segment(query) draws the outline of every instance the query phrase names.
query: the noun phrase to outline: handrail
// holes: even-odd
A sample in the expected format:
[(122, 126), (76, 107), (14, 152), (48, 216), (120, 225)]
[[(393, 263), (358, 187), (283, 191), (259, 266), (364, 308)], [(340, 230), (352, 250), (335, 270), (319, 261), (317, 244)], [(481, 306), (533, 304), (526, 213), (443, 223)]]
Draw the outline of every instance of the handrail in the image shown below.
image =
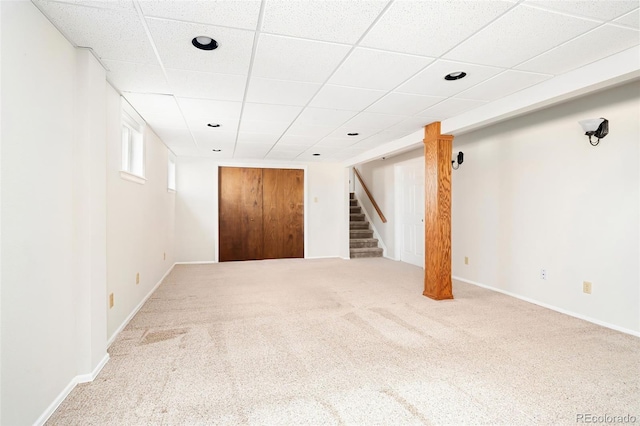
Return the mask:
[(371, 202), (376, 211), (380, 217), (381, 221), (384, 223), (388, 222), (387, 221), (375, 200), (364, 182), (357, 169), (354, 166), (354, 171), (356, 176), (360, 182), (364, 190)]

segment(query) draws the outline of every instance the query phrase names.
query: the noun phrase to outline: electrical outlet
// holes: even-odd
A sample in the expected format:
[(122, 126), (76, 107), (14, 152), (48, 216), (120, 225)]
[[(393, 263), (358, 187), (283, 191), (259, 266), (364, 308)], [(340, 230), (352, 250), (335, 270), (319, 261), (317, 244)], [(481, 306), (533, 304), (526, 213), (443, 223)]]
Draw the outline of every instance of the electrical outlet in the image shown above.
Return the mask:
[(547, 280), (548, 276), (547, 271), (546, 269), (541, 269), (540, 275), (540, 279), (545, 280)]
[(109, 308), (112, 308), (114, 305), (114, 294), (112, 293), (110, 293), (109, 298)]
[(592, 283), (587, 281), (584, 281), (583, 284), (583, 292), (587, 294), (591, 294), (592, 292)]
[(467, 265), (469, 264), (469, 258), (465, 256), (464, 260), (464, 264)]
[(138, 272), (136, 275), (136, 284), (139, 284), (140, 280), (140, 275)]

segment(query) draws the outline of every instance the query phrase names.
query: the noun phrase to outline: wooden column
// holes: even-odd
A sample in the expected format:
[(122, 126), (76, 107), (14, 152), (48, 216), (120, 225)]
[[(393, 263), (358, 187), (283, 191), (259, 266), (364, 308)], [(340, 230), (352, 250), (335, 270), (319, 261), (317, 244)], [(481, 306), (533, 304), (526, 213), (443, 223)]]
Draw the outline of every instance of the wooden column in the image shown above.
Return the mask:
[(435, 300), (452, 299), (451, 260), (451, 163), (453, 135), (441, 135), (441, 122), (435, 122), (425, 126), (424, 150), (425, 164), (425, 260), (424, 295)]

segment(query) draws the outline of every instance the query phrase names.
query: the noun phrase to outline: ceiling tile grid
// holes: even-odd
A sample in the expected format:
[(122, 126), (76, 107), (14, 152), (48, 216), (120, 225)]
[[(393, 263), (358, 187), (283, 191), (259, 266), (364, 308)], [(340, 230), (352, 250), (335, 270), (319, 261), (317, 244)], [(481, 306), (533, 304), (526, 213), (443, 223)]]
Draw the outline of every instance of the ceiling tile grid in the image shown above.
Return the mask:
[[(640, 9), (637, 1), (583, 1), (527, 0), (523, 1), (305, 0), (31, 0), (75, 46), (92, 48), (107, 70), (108, 80), (119, 90), (176, 155), (198, 155), (215, 158), (294, 160), (299, 161), (340, 161), (419, 130), (430, 122), (450, 118), (640, 44)], [(190, 41), (199, 35), (216, 39), (219, 48), (209, 51), (197, 50)], [(463, 80), (446, 81), (445, 74), (465, 71)], [(207, 127), (208, 122), (220, 124), (218, 128)]]
[(157, 64), (157, 60), (135, 8), (131, 2), (121, 2), (117, 8), (102, 8), (94, 7), (94, 2), (85, 2), (65, 3), (43, 0), (32, 0), (41, 10), (77, 47), (91, 47), (100, 59), (107, 59), (149, 64)]
[(259, 39), (251, 76), (275, 79), (317, 83), (324, 83), (350, 50), (349, 46), (331, 43), (299, 39), (288, 37), (261, 34)]
[(254, 0), (231, 1), (227, 0), (201, 0), (197, 1), (185, 0), (176, 1), (158, 0), (145, 0), (139, 2), (145, 16), (179, 20), (184, 21), (252, 30), (256, 29), (259, 16), (261, 0)]
[(597, 21), (574, 17), (520, 5), (496, 21), (453, 49), (443, 57), (447, 59), (499, 67), (510, 68), (592, 29), (599, 25)]
[[(147, 23), (162, 62), (166, 68), (185, 69), (196, 71), (230, 74), (247, 74), (252, 52), (254, 33), (250, 31), (153, 18), (146, 18)], [(213, 37), (218, 42), (219, 46), (215, 51), (198, 50), (190, 44), (194, 37), (203, 35)]]
[(282, 0), (268, 0), (266, 6), (262, 28), (264, 32), (312, 39), (317, 40), (351, 44), (356, 43), (363, 34), (389, 2), (389, 0), (373, 0), (339, 1), (313, 0), (300, 1)]
[(438, 57), (514, 6), (513, 2), (501, 1), (422, 1), (400, 0), (394, 3), (363, 40), (362, 46), (386, 50), (433, 57)]
[(190, 70), (171, 69), (167, 67), (166, 72), (169, 84), (174, 94), (179, 97), (208, 99), (226, 101), (236, 101), (241, 102), (244, 98), (247, 76), (243, 75), (224, 74), (203, 72)]

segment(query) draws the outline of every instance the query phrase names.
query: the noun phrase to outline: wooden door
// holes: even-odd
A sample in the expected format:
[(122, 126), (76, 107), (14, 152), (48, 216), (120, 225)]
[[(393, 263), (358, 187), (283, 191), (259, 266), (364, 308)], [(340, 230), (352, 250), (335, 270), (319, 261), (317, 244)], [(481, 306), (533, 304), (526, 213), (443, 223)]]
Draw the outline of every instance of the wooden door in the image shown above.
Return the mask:
[(263, 169), (263, 237), (264, 241), (263, 254), (265, 259), (290, 258), (304, 258), (304, 170), (288, 169)]
[(221, 167), (219, 171), (219, 261), (250, 260), (263, 259), (263, 224), (262, 169), (254, 168), (243, 168)]
[(251, 260), (285, 258), (304, 258), (304, 170), (286, 169), (268, 169), (221, 167), (219, 171), (219, 261)]

